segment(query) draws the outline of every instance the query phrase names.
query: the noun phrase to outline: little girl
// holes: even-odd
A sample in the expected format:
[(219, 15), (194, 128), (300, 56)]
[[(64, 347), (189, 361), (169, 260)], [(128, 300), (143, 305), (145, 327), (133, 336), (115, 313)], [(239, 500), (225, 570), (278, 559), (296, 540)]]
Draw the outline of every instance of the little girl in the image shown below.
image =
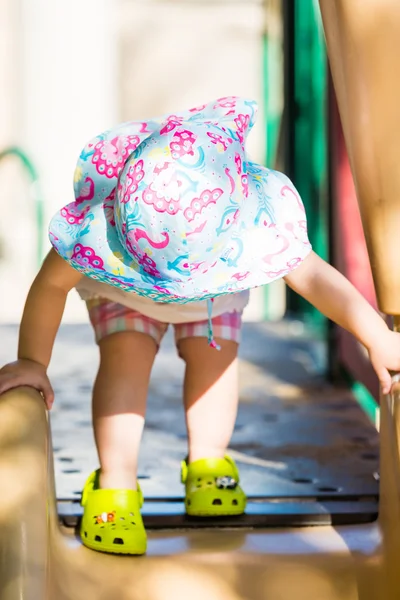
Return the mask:
[(93, 425), (101, 468), (90, 476), (83, 491), (82, 542), (90, 548), (111, 553), (142, 554), (146, 551), (146, 536), (140, 512), (143, 499), (137, 480), (137, 459), (143, 427), (150, 372), (162, 338), (170, 323), (174, 326), (177, 349), (186, 366), (183, 390), (189, 450), (182, 467), (186, 512), (194, 516), (237, 515), (245, 511), (246, 499), (235, 463), (226, 453), (234, 426), (238, 402), (238, 351), (242, 312), (248, 300), (248, 290), (280, 278), (340, 326), (346, 328), (366, 347), (385, 394), (392, 388), (389, 370), (400, 370), (400, 334), (391, 332), (377, 313), (341, 274), (315, 255), (308, 243), (304, 207), (294, 187), (284, 175), (248, 161), (245, 151), (245, 138), (254, 121), (256, 103), (230, 96), (193, 109), (145, 122), (128, 122), (91, 140), (81, 153), (75, 175), (75, 201), (60, 210), (49, 225), (52, 247), (29, 292), (20, 329), (18, 360), (0, 370), (0, 392), (27, 384), (41, 392), (49, 410), (55, 397), (46, 373), (68, 293), (75, 287), (86, 301), (102, 359), (93, 392)]

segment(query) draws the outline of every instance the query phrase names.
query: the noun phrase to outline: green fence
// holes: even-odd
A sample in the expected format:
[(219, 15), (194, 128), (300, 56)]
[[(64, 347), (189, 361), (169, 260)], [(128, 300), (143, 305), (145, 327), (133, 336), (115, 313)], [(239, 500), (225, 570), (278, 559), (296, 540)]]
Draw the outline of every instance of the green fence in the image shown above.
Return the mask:
[(18, 147), (8, 147), (0, 153), (0, 163), (7, 158), (14, 157), (20, 162), (28, 176), (31, 184), (30, 191), (34, 207), (36, 226), (36, 253), (37, 265), (39, 266), (43, 260), (44, 244), (44, 205), (43, 196), (40, 185), (38, 173), (29, 157), (23, 150)]
[[(264, 57), (267, 152), (266, 161), (268, 166), (276, 165), (285, 171), (295, 184), (303, 200), (307, 212), (309, 237), (315, 252), (324, 258), (328, 258), (328, 169), (327, 84), (328, 72), (324, 38), (318, 4), (312, 0), (283, 0), (280, 4), (283, 27), (282, 36), (274, 35), (273, 31), (267, 31), (264, 46)], [(307, 320), (318, 326), (325, 326), (325, 318), (302, 298), (288, 291), (287, 303), (289, 312)], [(277, 96), (280, 86), (281, 56), (283, 56), (283, 112), (277, 111)]]

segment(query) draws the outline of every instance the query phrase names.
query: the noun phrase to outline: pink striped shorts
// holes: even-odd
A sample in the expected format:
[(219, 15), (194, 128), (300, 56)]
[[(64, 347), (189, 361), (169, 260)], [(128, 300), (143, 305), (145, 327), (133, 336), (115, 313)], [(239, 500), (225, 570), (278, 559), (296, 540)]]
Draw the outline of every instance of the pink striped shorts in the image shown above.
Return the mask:
[[(123, 305), (101, 298), (94, 298), (86, 301), (90, 320), (94, 330), (97, 343), (107, 336), (118, 332), (133, 331), (142, 333), (152, 336), (158, 347), (170, 324), (155, 320)], [(239, 343), (242, 323), (242, 312), (228, 312), (212, 319), (214, 337)], [(191, 337), (208, 337), (208, 320), (194, 322), (174, 324), (175, 336), (176, 343), (183, 339)]]

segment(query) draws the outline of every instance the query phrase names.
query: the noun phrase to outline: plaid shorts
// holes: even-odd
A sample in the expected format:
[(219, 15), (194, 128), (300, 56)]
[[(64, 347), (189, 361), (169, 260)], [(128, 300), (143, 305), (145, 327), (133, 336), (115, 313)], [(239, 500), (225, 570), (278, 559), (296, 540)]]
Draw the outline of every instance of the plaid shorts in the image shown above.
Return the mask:
[[(170, 324), (157, 321), (123, 305), (101, 298), (94, 298), (86, 301), (90, 320), (94, 330), (97, 343), (107, 336), (118, 332), (133, 331), (143, 333), (153, 337), (158, 347)], [(242, 312), (227, 312), (212, 319), (214, 337), (239, 343), (242, 323)], [(175, 336), (176, 343), (183, 339), (193, 337), (208, 337), (208, 320), (194, 322), (174, 324)]]

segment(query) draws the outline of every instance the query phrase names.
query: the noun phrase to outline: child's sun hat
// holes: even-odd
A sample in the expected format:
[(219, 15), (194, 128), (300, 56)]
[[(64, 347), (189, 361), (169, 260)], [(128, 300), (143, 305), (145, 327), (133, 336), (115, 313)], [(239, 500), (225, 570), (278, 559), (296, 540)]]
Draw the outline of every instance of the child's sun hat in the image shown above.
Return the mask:
[(254, 123), (257, 106), (255, 102), (237, 97), (225, 97), (193, 109), (145, 121), (125, 123), (96, 137), (87, 144), (80, 155), (75, 174), (75, 201), (62, 208), (50, 222), (50, 240), (57, 252), (76, 269), (88, 277), (160, 302), (184, 303), (209, 299), (266, 284), (284, 276), (297, 267), (310, 252), (304, 207), (296, 189), (285, 175), (249, 161), (245, 149), (246, 136)]

